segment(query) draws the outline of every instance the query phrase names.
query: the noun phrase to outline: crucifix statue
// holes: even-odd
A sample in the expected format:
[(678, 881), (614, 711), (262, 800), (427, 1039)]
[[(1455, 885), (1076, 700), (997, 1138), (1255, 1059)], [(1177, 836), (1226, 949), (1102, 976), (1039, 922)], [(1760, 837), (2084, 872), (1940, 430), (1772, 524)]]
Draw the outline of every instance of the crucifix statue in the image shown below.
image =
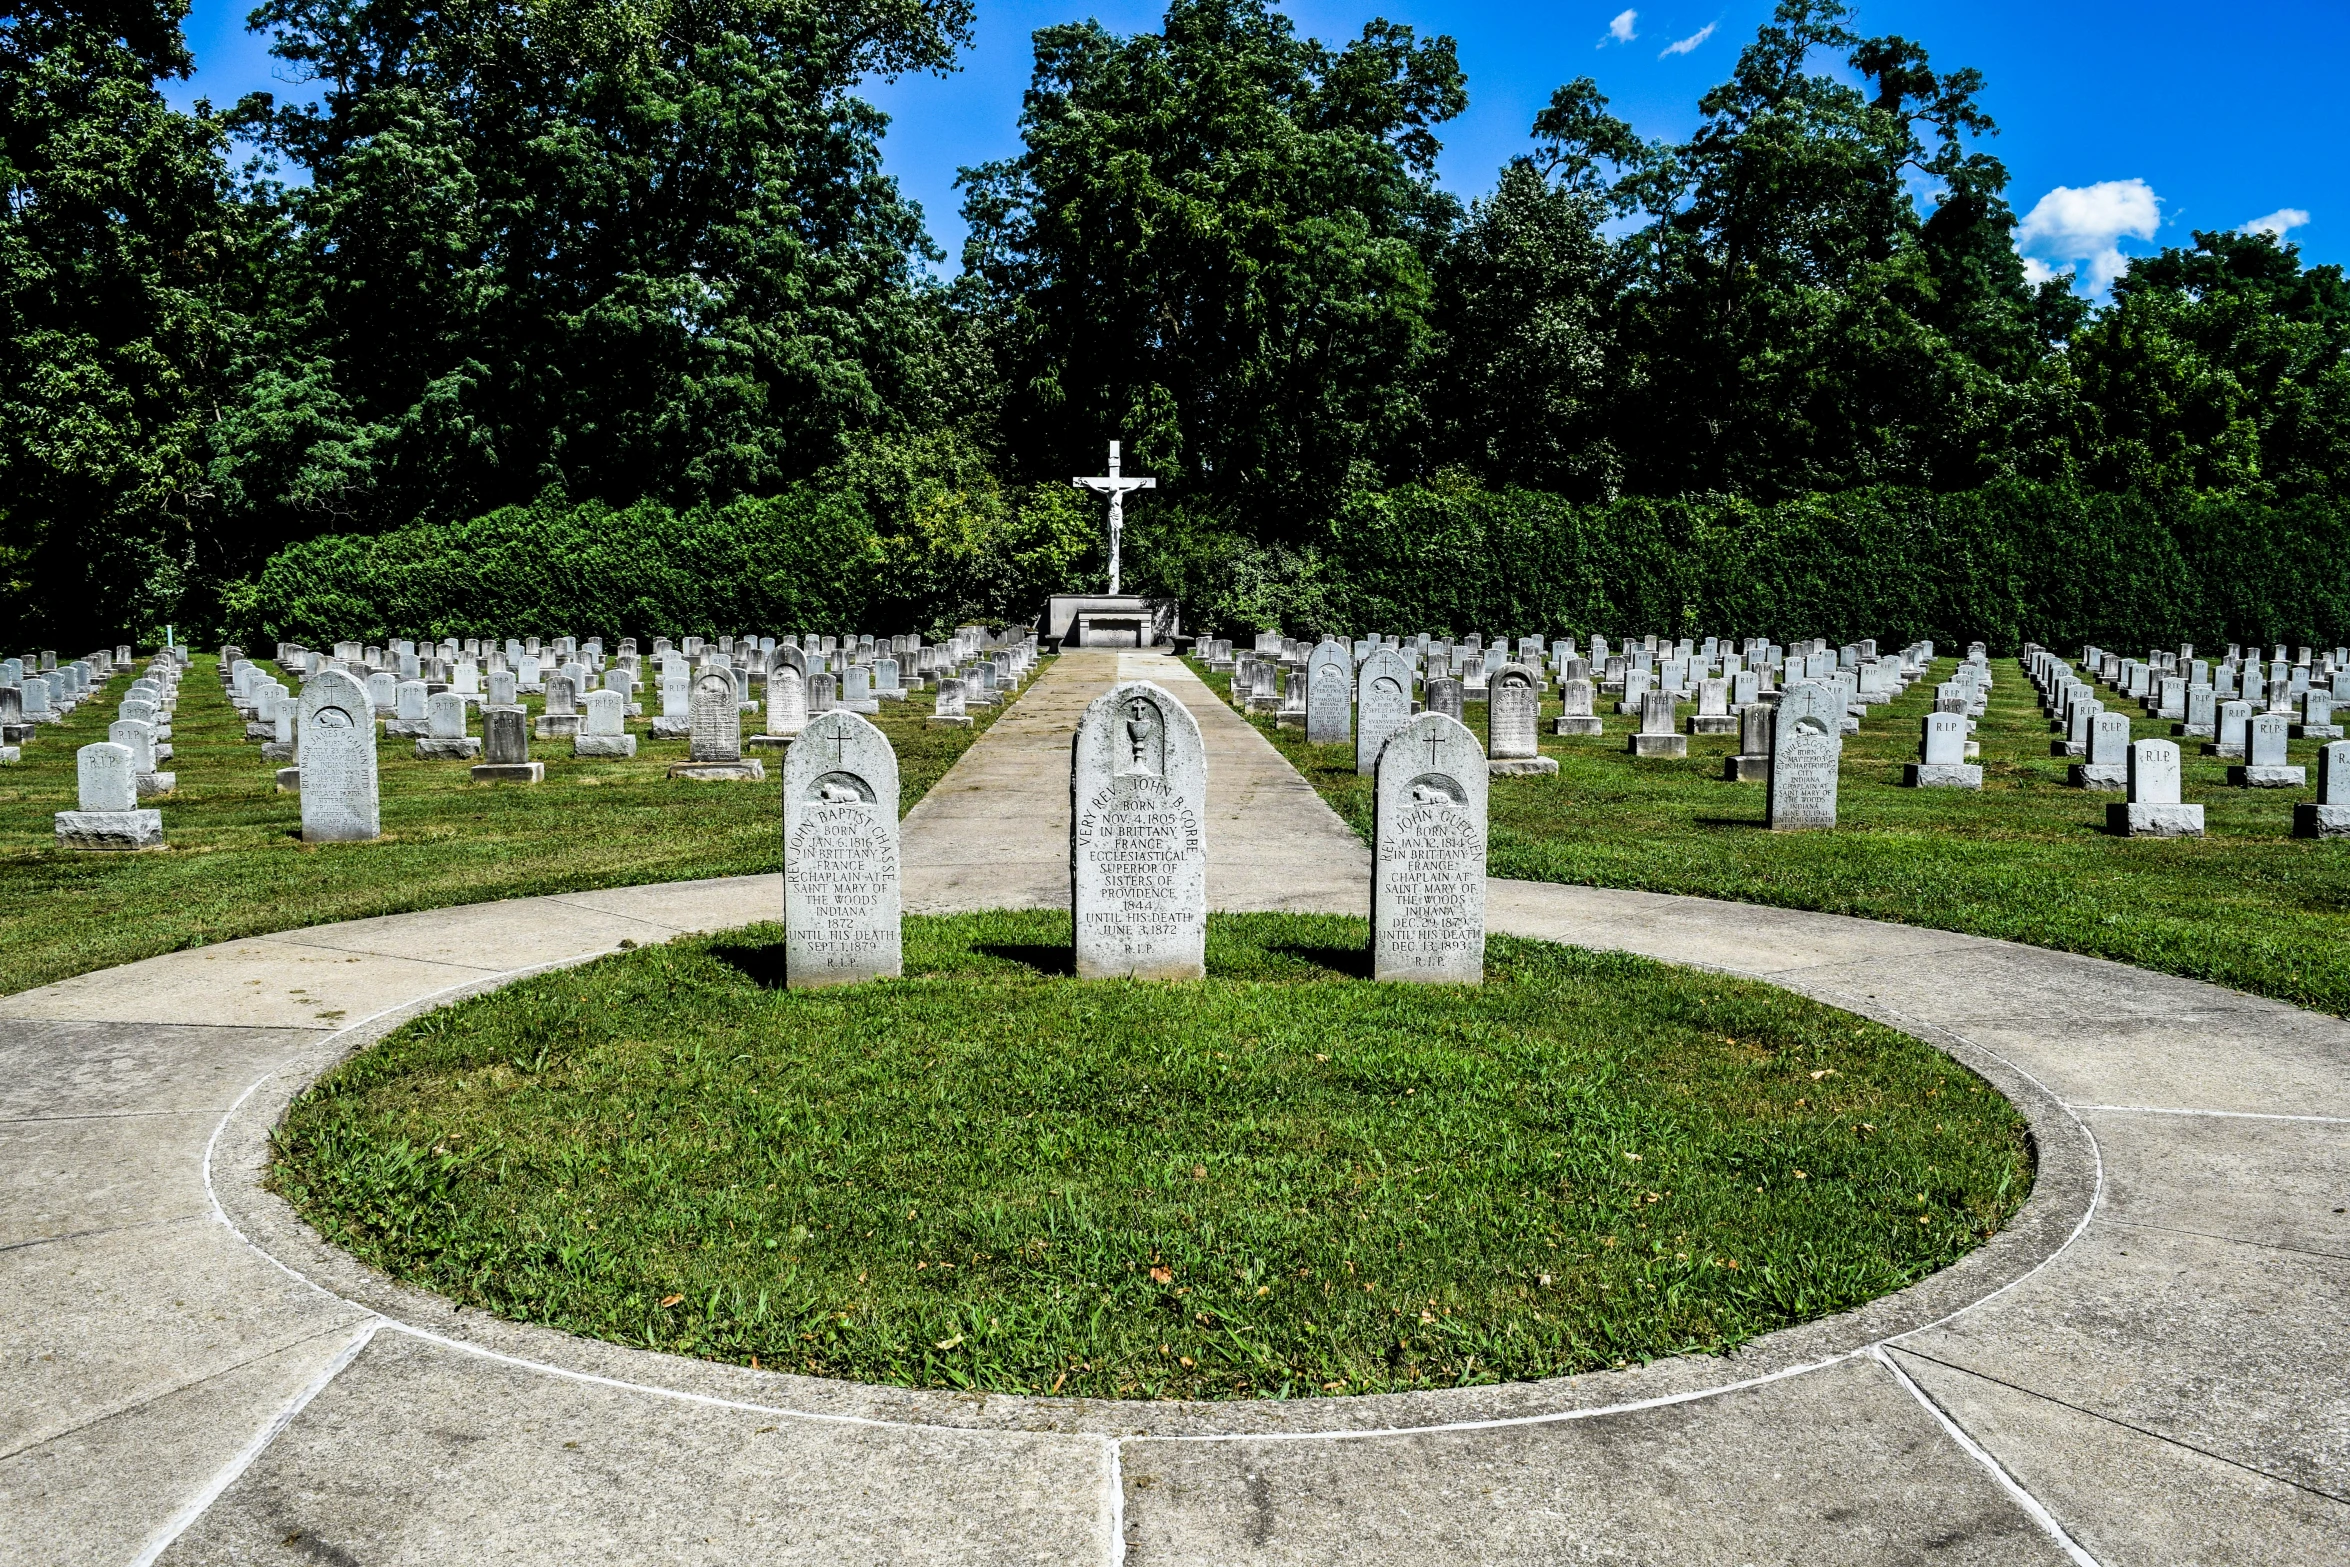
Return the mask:
[(1072, 478), (1073, 485), (1109, 495), (1109, 593), (1114, 596), (1120, 594), (1120, 547), (1123, 523), (1123, 497), (1130, 491), (1155, 488), (1155, 479), (1121, 477), (1120, 442), (1110, 441), (1106, 476)]

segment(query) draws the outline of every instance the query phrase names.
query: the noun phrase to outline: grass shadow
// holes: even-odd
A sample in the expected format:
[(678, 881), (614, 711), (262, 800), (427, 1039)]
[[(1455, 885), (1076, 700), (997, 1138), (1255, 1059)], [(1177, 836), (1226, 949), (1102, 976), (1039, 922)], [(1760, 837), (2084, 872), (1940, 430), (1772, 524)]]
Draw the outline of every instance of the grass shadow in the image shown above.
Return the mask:
[(778, 941), (760, 945), (737, 943), (714, 944), (706, 950), (713, 959), (735, 970), (763, 991), (787, 989), (786, 952), (784, 942)]
[(1275, 942), (1267, 945), (1263, 950), (1329, 971), (1342, 978), (1369, 980), (1372, 976), (1372, 955), (1367, 947), (1344, 947), (1320, 944)]
[(1074, 974), (1074, 950), (1072, 945), (1053, 943), (986, 942), (974, 944), (971, 950), (979, 955), (1023, 966), (1047, 977), (1066, 977)]
[(1690, 819), (1693, 826), (1714, 829), (1735, 829), (1755, 831), (1767, 830), (1769, 826), (1768, 817), (1759, 819), (1754, 818), (1710, 816), (1695, 816)]

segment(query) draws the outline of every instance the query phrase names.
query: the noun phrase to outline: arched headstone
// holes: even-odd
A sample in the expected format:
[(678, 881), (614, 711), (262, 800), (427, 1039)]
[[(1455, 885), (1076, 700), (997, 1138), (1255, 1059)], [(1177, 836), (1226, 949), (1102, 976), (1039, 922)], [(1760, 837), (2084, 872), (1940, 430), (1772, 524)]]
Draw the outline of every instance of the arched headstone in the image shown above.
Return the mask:
[(1399, 651), (1383, 646), (1373, 650), (1358, 669), (1355, 719), (1358, 775), (1369, 775), (1375, 771), (1381, 746), (1412, 717), (1413, 677), (1410, 665)]
[(1464, 724), (1444, 714), (1428, 712), (1410, 721), (1389, 739), (1377, 764), (1374, 810), (1374, 866), (1371, 916), (1373, 979), (1437, 983), (1482, 983), (1489, 780), (1487, 759)]
[(1489, 771), (1497, 775), (1554, 774), (1559, 769), (1556, 760), (1539, 755), (1540, 686), (1538, 672), (1529, 665), (1514, 662), (1502, 664), (1491, 675), (1488, 703), (1488, 738), (1486, 750)]
[(1768, 786), (1768, 825), (1773, 829), (1833, 828), (1836, 824), (1838, 773), (1841, 751), (1841, 724), (1847, 707), (1839, 685), (1807, 682), (1787, 687), (1773, 721), (1773, 750)]
[(367, 691), (358, 679), (341, 669), (326, 669), (304, 684), (298, 701), (297, 746), (302, 833), (305, 842), (371, 841), (380, 835), (375, 722)]
[(1307, 661), (1306, 736), (1310, 744), (1344, 745), (1352, 738), (1351, 720), (1356, 666), (1349, 648), (1334, 639), (1326, 639), (1315, 646)]
[(856, 714), (836, 709), (811, 718), (783, 762), (783, 842), (787, 986), (805, 988), (898, 976), (902, 973), (897, 762), (885, 735)]
[(1197, 723), (1176, 697), (1152, 682), (1120, 683), (1090, 703), (1079, 724), (1072, 752), (1071, 871), (1076, 973), (1083, 978), (1118, 977), (1193, 979), (1203, 977), (1206, 906), (1206, 759)]

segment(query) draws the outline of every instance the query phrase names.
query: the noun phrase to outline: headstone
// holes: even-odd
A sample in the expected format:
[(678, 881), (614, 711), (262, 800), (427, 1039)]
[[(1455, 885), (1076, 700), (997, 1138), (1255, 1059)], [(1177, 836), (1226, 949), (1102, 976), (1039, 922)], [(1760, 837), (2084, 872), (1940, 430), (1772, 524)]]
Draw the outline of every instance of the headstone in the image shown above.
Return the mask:
[(785, 961), (787, 987), (798, 989), (894, 977), (902, 974), (899, 843), (899, 782), (896, 758), (884, 734), (859, 716), (837, 708), (810, 718), (786, 756), (782, 768)]
[(1344, 644), (1327, 638), (1313, 648), (1307, 664), (1306, 737), (1309, 744), (1344, 745), (1352, 739), (1352, 705), (1356, 672), (1354, 657)]
[(1669, 688), (1661, 686), (1642, 694), (1640, 728), (1629, 738), (1628, 751), (1637, 757), (1687, 757), (1687, 736), (1677, 732), (1675, 723), (1677, 702), (1674, 694)]
[(1560, 684), (1562, 714), (1554, 721), (1554, 735), (1588, 736), (1602, 734), (1602, 720), (1596, 715), (1596, 693), (1587, 673), (1563, 679)]
[(1772, 830), (1832, 828), (1836, 825), (1838, 771), (1841, 752), (1841, 724), (1845, 706), (1839, 685), (1807, 681), (1786, 688), (1774, 718), (1772, 763), (1768, 783), (1768, 822)]
[(2287, 743), (2290, 719), (2287, 713), (2265, 712), (2253, 716), (2247, 723), (2246, 764), (2229, 769), (2230, 784), (2240, 787), (2304, 787), (2306, 780), (2306, 768), (2288, 762)]
[(1481, 984), (1484, 953), (1488, 764), (1467, 727), (1446, 715), (1427, 712), (1397, 731), (1379, 757), (1375, 786), (1372, 909), (1372, 970), (1376, 981)]
[(1730, 710), (1730, 680), (1717, 677), (1700, 680), (1698, 687), (1699, 711), (1686, 722), (1691, 735), (1718, 735), (1736, 732), (1737, 720)]
[(1355, 724), (1357, 774), (1368, 776), (1375, 772), (1379, 749), (1391, 735), (1411, 720), (1413, 675), (1409, 664), (1400, 651), (1382, 646), (1365, 659), (1358, 672)]
[(2318, 800), (2295, 806), (2294, 835), (2301, 838), (2325, 838), (2350, 837), (2350, 741), (2338, 741), (2321, 746), (2318, 755)]
[(580, 729), (573, 739), (574, 756), (600, 758), (629, 758), (636, 754), (636, 737), (626, 731), (625, 704), (619, 692), (607, 689), (588, 692)]
[(2143, 738), (2129, 745), (2127, 801), (2108, 805), (2108, 831), (2121, 836), (2203, 836), (2203, 806), (2181, 803), (2181, 768), (2179, 747), (2173, 741)]
[(1198, 724), (1174, 696), (1151, 682), (1120, 683), (1088, 705), (1077, 730), (1072, 763), (1071, 869), (1076, 971), (1080, 978), (1196, 979), (1203, 976), (1206, 909), (1206, 761)]
[(1937, 711), (1924, 714), (1921, 762), (1907, 765), (1904, 783), (1913, 787), (1980, 789), (1982, 768), (1965, 760), (1967, 720), (1963, 713)]
[(2245, 699), (2220, 703), (2215, 742), (2205, 748), (2207, 754), (2240, 760), (2244, 756), (2249, 724), (2255, 705)]
[(2091, 717), (2089, 723), (2087, 753), (2084, 761), (2076, 763), (2069, 769), (2069, 781), (2075, 787), (2096, 790), (2121, 790), (2127, 787), (2128, 761), (2131, 727), (2127, 714), (2119, 711), (2100, 711)]
[(1767, 782), (1770, 774), (1774, 710), (1769, 704), (1757, 701), (1741, 706), (1738, 711), (1740, 740), (1737, 752), (1725, 759), (1724, 777), (1729, 781)]
[(443, 760), (470, 761), (479, 753), (479, 741), (467, 734), (468, 707), (461, 692), (450, 690), (430, 694), (425, 700), (425, 733), (414, 742), (414, 754), (418, 760)]
[(165, 847), (159, 810), (139, 808), (134, 754), (129, 747), (108, 741), (80, 747), (77, 752), (78, 809), (54, 813), (54, 833), (60, 849), (107, 851), (158, 849)]
[(476, 782), (537, 784), (543, 781), (545, 764), (529, 759), (530, 727), (521, 709), (489, 709), (484, 714), (483, 761), (471, 769), (471, 776)]
[(1427, 712), (1439, 712), (1458, 720), (1464, 720), (1465, 698), (1461, 681), (1449, 675), (1438, 675), (1427, 679), (1424, 706)]
[(1558, 772), (1557, 759), (1540, 756), (1538, 742), (1540, 691), (1537, 670), (1523, 663), (1504, 663), (1492, 675), (1487, 718), (1488, 738), (1486, 751), (1490, 775), (1549, 775)]
[(324, 669), (302, 687), (298, 703), (296, 747), (303, 841), (316, 843), (370, 841), (380, 836), (375, 724), (366, 689), (356, 677), (341, 669)]
[(926, 721), (926, 727), (951, 728), (968, 728), (974, 722), (967, 710), (964, 680), (959, 676), (945, 675), (940, 678), (933, 713)]

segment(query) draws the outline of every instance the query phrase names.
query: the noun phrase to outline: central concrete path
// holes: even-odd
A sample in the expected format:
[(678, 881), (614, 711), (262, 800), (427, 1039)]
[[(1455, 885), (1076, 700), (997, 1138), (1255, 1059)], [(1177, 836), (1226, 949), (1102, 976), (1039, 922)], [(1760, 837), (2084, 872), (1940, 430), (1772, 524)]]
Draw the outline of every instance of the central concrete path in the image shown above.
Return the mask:
[[(270, 1126), (314, 1073), (414, 1013), (550, 965), (778, 914), (775, 877), (555, 896), (324, 926), (167, 956), (0, 999), (0, 1563), (26, 1563), (1627, 1563), (2338, 1564), (2350, 1551), (2350, 1024), (2180, 979), (1944, 932), (1682, 898), (1493, 881), (1491, 928), (1747, 973), (1911, 1029), (1986, 1075), (2030, 1118), (2040, 1162), (2035, 1194), (2009, 1230), (1955, 1267), (1860, 1311), (1769, 1336), (1742, 1351), (1533, 1384), (1291, 1404), (1145, 1405), (906, 1392), (693, 1362), (481, 1317), (387, 1282), (322, 1243), (259, 1185)], [(1156, 678), (1199, 717), (1211, 767), (1212, 893), (1220, 907), (1365, 910), (1365, 851), (1261, 737), (1169, 659), (1092, 653), (1061, 658), (906, 819), (909, 908), (1065, 905), (1068, 737), (1082, 705), (1119, 678)]]

